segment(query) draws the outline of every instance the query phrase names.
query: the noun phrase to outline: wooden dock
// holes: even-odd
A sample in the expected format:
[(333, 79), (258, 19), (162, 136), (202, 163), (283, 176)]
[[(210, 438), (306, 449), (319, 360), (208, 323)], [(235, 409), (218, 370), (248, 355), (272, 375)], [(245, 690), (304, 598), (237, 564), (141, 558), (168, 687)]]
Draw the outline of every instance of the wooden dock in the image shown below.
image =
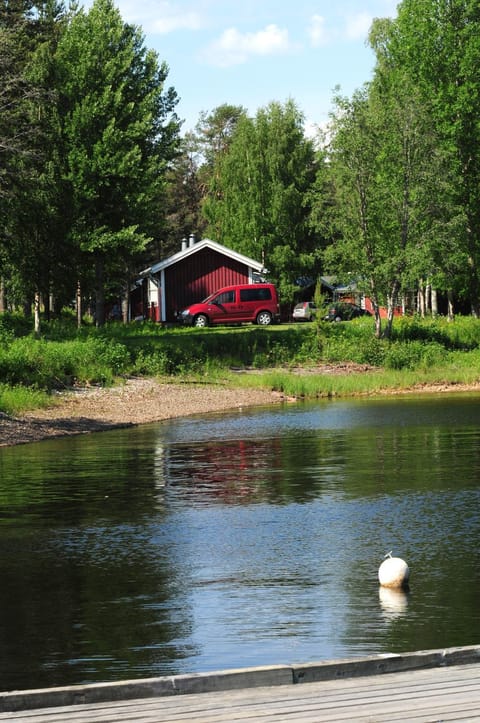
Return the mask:
[[(364, 722), (439, 723), (445, 721), (480, 721), (480, 662), (450, 663), (418, 668), (416, 663), (411, 669), (363, 675), (357, 665), (353, 678), (340, 669), (336, 678), (288, 685), (280, 684), (205, 692), (100, 701), (52, 707), (35, 707), (22, 710), (0, 712), (0, 720), (12, 723), (180, 723), (282, 723), (292, 721), (301, 723), (350, 722)], [(366, 670), (371, 671), (370, 658)], [(311, 671), (320, 669), (317, 665)]]

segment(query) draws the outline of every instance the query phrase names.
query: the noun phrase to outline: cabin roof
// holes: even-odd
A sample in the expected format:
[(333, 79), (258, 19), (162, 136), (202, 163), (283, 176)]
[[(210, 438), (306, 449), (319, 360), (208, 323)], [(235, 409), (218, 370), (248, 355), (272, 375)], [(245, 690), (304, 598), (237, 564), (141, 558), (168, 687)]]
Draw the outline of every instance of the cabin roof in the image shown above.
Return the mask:
[(140, 272), (140, 277), (154, 275), (167, 268), (187, 258), (203, 249), (210, 249), (234, 259), (240, 263), (245, 265), (260, 273), (265, 271), (262, 264), (240, 253), (226, 247), (210, 239), (203, 239), (188, 245), (180, 251)]

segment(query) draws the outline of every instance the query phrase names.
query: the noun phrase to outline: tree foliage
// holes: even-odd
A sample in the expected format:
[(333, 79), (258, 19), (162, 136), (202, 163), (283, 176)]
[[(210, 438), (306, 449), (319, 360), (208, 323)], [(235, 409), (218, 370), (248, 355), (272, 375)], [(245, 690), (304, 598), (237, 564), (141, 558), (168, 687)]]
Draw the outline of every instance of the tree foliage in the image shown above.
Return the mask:
[(178, 128), (175, 119), (167, 120), (177, 102), (173, 90), (163, 93), (167, 70), (164, 64), (160, 66), (154, 53), (145, 49), (140, 31), (133, 26), (124, 23), (111, 0), (96, 0), (88, 13), (80, 12), (74, 16), (58, 47), (57, 62), (59, 67), (63, 135), (65, 140), (67, 177), (72, 189), (74, 218), (72, 233), (81, 251), (92, 257), (95, 263), (96, 279), (97, 323), (103, 323), (103, 285), (106, 271), (110, 279), (121, 273), (127, 278), (129, 266), (136, 254), (144, 249), (149, 241), (168, 162), (174, 154)]
[(448, 293), (468, 288), (469, 298), (478, 299), (479, 228), (478, 125), (474, 120), (479, 87), (475, 69), (478, 65), (478, 4), (451, 0), (404, 0), (400, 6), (397, 20), (376, 20), (371, 28), (370, 39), (377, 61), (372, 81), (350, 99), (337, 99), (331, 130), (331, 142), (328, 152), (327, 177), (318, 185), (329, 190), (331, 197), (328, 205), (322, 197), (315, 198), (317, 207), (324, 209), (323, 215), (316, 211), (315, 224), (330, 233), (331, 243), (324, 257), (330, 268), (355, 277), (371, 295), (376, 315), (376, 333), (382, 334), (379, 306), (387, 306), (387, 323), (383, 333), (389, 336), (393, 319), (393, 310), (398, 301), (423, 284), (432, 284)]
[[(243, 107), (226, 103), (201, 115), (195, 130), (181, 141), (175, 89), (165, 87), (169, 69), (145, 45), (141, 29), (124, 22), (111, 0), (95, 0), (88, 11), (53, 0), (0, 0), (0, 310), (4, 308), (3, 289), (18, 301), (43, 296), (46, 314), (51, 293), (60, 305), (73, 297), (79, 282), (85, 296), (97, 300), (97, 323), (104, 321), (104, 295), (128, 289), (131, 272), (177, 250), (181, 237), (204, 234), (264, 263), (284, 300), (291, 300), (301, 279), (314, 282), (321, 269), (355, 280), (374, 302), (377, 335), (390, 333), (394, 309), (400, 300), (428, 286), (470, 303), (473, 314), (480, 314), (480, 125), (479, 121), (480, 7), (477, 0), (401, 0), (395, 19), (376, 19), (368, 39), (377, 59), (372, 79), (348, 99), (336, 94), (330, 128), (320, 148), (304, 135), (304, 117), (293, 101), (271, 103), (250, 116)], [(385, 326), (379, 309), (384, 305), (388, 311)]]
[(81, 278), (86, 288), (96, 278), (97, 322), (102, 323), (105, 278), (113, 288), (128, 285), (128, 274), (139, 253), (158, 232), (164, 213), (165, 176), (170, 162), (176, 153), (180, 124), (174, 112), (177, 101), (175, 90), (164, 88), (169, 68), (146, 48), (141, 30), (124, 22), (110, 0), (96, 0), (90, 10), (67, 12), (53, 0), (41, 4), (5, 3), (0, 8), (0, 66), (4, 72), (0, 86), (0, 202), (3, 213), (1, 262), (6, 273), (18, 275), (24, 295), (42, 292), (46, 300), (51, 290), (63, 298), (73, 298), (76, 281)]
[(33, 298), (34, 294), (43, 291), (46, 299), (54, 277), (60, 283), (61, 248), (65, 234), (64, 221), (69, 214), (62, 201), (61, 171), (58, 162), (58, 128), (52, 67), (58, 33), (64, 21), (64, 10), (54, 2), (49, 2), (34, 11), (32, 5), (24, 3), (5, 4), (0, 13), (0, 34), (5, 42), (0, 42), (0, 60), (4, 72), (0, 92), (2, 108), (0, 127), (1, 168), (0, 177), (0, 204), (4, 221), (2, 230), (3, 252), (1, 256), (4, 277), (8, 276), (8, 289), (13, 294), (16, 283), (25, 298)]
[(307, 268), (312, 271), (315, 265), (315, 245), (308, 224), (307, 192), (314, 178), (315, 159), (312, 141), (305, 138), (302, 115), (291, 100), (284, 104), (274, 103), (259, 110), (254, 119), (242, 114), (237, 120), (226, 151), (216, 154), (208, 192), (204, 205), (204, 212), (209, 223), (208, 232), (223, 243), (251, 257), (262, 261), (287, 298), (291, 297), (296, 278), (304, 273)]
[(182, 140), (179, 153), (167, 170), (164, 196), (165, 216), (161, 239), (155, 250), (155, 256), (150, 262), (157, 261), (170, 255), (179, 250), (179, 239), (186, 239), (193, 234), (201, 237), (206, 227), (206, 223), (201, 211), (204, 189), (200, 172), (202, 167), (201, 154), (196, 136), (190, 132), (186, 134)]
[(392, 27), (388, 44), (390, 62), (404, 69), (419, 89), (424, 103), (428, 106), (437, 135), (437, 147), (444, 157), (448, 157), (450, 171), (445, 208), (454, 208), (448, 215), (454, 222), (456, 255), (466, 256), (466, 291), (471, 301), (473, 312), (478, 315), (480, 308), (480, 126), (478, 122), (478, 110), (480, 99), (480, 85), (478, 79), (478, 69), (480, 65), (480, 7), (476, 0), (403, 0), (398, 9), (398, 17)]

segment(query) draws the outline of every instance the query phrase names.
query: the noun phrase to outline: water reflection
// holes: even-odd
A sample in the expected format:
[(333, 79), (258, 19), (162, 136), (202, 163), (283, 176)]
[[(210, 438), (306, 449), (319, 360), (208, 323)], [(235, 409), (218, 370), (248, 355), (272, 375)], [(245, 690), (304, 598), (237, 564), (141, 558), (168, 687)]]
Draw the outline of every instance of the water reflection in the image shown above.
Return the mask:
[(379, 596), (380, 604), (386, 620), (392, 620), (406, 615), (408, 607), (408, 592), (404, 590), (387, 588), (380, 586), (379, 589)]
[[(476, 543), (480, 532), (480, 398), (473, 396), (442, 398), (325, 402), (210, 416), (0, 450), (0, 673), (4, 689), (105, 680), (274, 663), (299, 662), (363, 654), (476, 643), (479, 622), (480, 568)], [(408, 596), (378, 589), (377, 571), (385, 553), (391, 549), (406, 559), (411, 569), (411, 591)]]

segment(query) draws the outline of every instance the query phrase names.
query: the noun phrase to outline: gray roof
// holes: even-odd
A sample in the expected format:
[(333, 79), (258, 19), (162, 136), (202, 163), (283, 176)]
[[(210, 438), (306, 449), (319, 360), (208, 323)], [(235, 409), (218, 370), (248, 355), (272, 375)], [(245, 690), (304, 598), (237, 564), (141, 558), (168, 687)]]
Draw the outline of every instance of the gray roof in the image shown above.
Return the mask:
[(321, 283), (327, 288), (338, 293), (344, 293), (357, 291), (358, 287), (358, 283), (355, 279), (347, 283), (343, 283), (335, 276), (321, 276), (320, 279)]

